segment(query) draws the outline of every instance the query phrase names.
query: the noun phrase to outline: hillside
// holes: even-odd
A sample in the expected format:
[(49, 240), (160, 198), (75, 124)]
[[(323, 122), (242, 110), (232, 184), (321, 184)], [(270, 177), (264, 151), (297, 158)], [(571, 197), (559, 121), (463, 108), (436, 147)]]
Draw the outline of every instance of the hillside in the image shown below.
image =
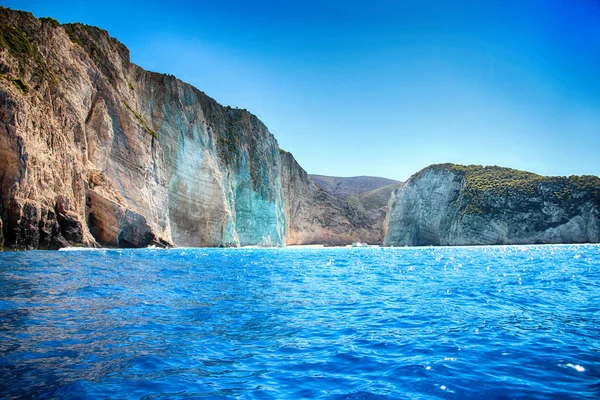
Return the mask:
[(353, 177), (337, 177), (318, 175), (310, 175), (311, 179), (321, 188), (327, 192), (349, 203), (355, 209), (369, 213), (373, 219), (381, 218), (385, 220), (387, 212), (389, 200), (392, 192), (401, 186), (402, 182), (385, 178), (365, 176)]
[(400, 184), (402, 182), (386, 178), (367, 176), (345, 177), (336, 177), (312, 174), (309, 174), (310, 178), (320, 187), (330, 193), (340, 198), (345, 198), (350, 195), (356, 195), (378, 189), (393, 184)]
[(499, 244), (583, 243), (600, 241), (600, 178), (593, 176), (547, 177), (523, 171), (494, 166), (440, 164), (430, 166), (413, 175), (401, 189), (393, 191), (385, 244), (394, 246), (415, 245), (466, 245)]

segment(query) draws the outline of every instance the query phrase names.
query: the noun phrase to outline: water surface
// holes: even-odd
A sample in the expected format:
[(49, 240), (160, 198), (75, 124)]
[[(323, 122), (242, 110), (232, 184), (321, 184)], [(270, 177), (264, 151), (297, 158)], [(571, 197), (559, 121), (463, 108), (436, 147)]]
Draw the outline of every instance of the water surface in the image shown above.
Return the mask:
[(433, 399), (438, 398), (600, 398), (600, 246), (594, 245), (445, 248), (241, 249), (103, 250), (96, 251), (0, 253), (0, 397), (73, 398), (321, 398), (344, 399), (381, 398)]

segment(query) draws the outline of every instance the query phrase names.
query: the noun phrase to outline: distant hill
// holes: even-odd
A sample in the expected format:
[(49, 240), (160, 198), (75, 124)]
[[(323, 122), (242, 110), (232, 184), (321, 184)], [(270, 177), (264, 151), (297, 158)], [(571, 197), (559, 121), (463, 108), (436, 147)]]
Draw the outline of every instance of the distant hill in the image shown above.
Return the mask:
[(310, 174), (310, 177), (318, 186), (337, 197), (344, 198), (350, 195), (356, 195), (378, 189), (393, 184), (401, 184), (402, 182), (386, 178), (367, 176), (345, 177), (336, 177)]
[(393, 191), (401, 186), (402, 186), (402, 182), (399, 182), (388, 185), (366, 192), (356, 195), (359, 199), (361, 203), (365, 210), (376, 209), (382, 207), (387, 207), (390, 198)]
[(348, 201), (353, 207), (367, 211), (387, 208), (388, 201), (393, 190), (401, 186), (403, 182), (385, 178), (368, 176), (346, 177), (337, 177), (318, 175), (310, 175), (310, 178), (321, 188), (337, 197)]

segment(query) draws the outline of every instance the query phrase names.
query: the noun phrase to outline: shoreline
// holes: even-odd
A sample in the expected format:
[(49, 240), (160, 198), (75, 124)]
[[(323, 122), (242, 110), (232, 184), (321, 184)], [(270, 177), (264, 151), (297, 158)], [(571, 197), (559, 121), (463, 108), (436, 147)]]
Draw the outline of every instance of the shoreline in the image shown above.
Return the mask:
[(6, 249), (0, 252), (43, 251), (104, 251), (127, 250), (219, 250), (248, 250), (252, 249), (271, 250), (312, 250), (319, 249), (323, 250), (338, 249), (356, 249), (411, 250), (426, 250), (449, 249), (482, 248), (487, 247), (491, 248), (522, 247), (555, 246), (600, 246), (600, 243), (548, 243), (544, 244), (509, 244), (487, 245), (442, 246), (384, 246), (380, 245), (358, 246), (347, 245), (333, 246), (322, 244), (300, 245), (290, 245), (279, 247), (250, 246), (232, 247), (184, 247), (162, 248), (156, 247), (134, 248), (90, 247), (66, 247), (55, 250), (39, 250), (35, 249), (29, 250), (18, 250)]

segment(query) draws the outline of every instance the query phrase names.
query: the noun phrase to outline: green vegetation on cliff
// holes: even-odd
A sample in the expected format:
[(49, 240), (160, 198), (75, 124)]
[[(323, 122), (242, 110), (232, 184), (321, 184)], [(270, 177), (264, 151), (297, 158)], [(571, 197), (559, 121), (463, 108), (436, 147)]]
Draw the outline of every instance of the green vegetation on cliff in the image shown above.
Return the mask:
[(11, 79), (12, 83), (24, 94), (26, 94), (29, 92), (29, 88), (27, 84), (21, 79), (19, 78), (15, 78), (17, 79)]
[(217, 145), (218, 153), (222, 160), (226, 162), (229, 166), (233, 163), (239, 144), (236, 139), (231, 139), (224, 137), (217, 137)]
[(18, 58), (27, 57), (27, 56), (34, 57), (38, 50), (32, 45), (27, 37), (24, 33), (6, 24), (0, 24), (0, 45), (5, 48), (13, 55)]
[(32, 81), (36, 89), (40, 86), (41, 82), (47, 79), (55, 83), (54, 74), (49, 70), (44, 60), (35, 43), (35, 38), (29, 37), (27, 33), (17, 28), (12, 24), (19, 22), (14, 20), (23, 20), (23, 24), (28, 25), (36, 25), (39, 23), (31, 13), (13, 11), (0, 6), (0, 20), (5, 22), (0, 24), (0, 49), (6, 49), (10, 55), (16, 59), (18, 63), (18, 71), (8, 71), (8, 75), (12, 75), (11, 81), (25, 94), (29, 92), (29, 88), (26, 81)]
[(119, 75), (118, 71), (121, 66), (112, 64), (110, 55), (111, 50), (115, 50), (120, 54), (122, 63), (126, 66), (129, 62), (129, 50), (117, 40), (111, 37), (106, 30), (93, 26), (77, 23), (69, 23), (62, 26), (72, 42), (78, 45), (86, 51), (95, 64), (113, 87), (116, 85), (116, 80)]
[(496, 198), (508, 199), (515, 198), (526, 201), (533, 198), (542, 197), (557, 204), (565, 207), (581, 201), (586, 201), (594, 196), (596, 208), (600, 208), (600, 177), (586, 175), (563, 177), (547, 177), (524, 171), (495, 166), (467, 165), (469, 166), (448, 163), (433, 165), (419, 172), (418, 175), (429, 169), (442, 170), (447, 170), (464, 179), (463, 194), (469, 202), (462, 214), (481, 214), (490, 212), (491, 199)]
[(154, 138), (158, 140), (158, 136), (156, 132), (151, 128), (150, 128), (149, 124), (146, 120), (140, 113), (136, 111), (125, 101), (124, 102), (125, 107), (132, 113), (132, 114), (137, 120), (140, 126), (149, 134)]
[(39, 20), (44, 23), (48, 23), (49, 24), (53, 27), (55, 28), (59, 26), (60, 26), (60, 24), (56, 19), (49, 17), (41, 17)]

